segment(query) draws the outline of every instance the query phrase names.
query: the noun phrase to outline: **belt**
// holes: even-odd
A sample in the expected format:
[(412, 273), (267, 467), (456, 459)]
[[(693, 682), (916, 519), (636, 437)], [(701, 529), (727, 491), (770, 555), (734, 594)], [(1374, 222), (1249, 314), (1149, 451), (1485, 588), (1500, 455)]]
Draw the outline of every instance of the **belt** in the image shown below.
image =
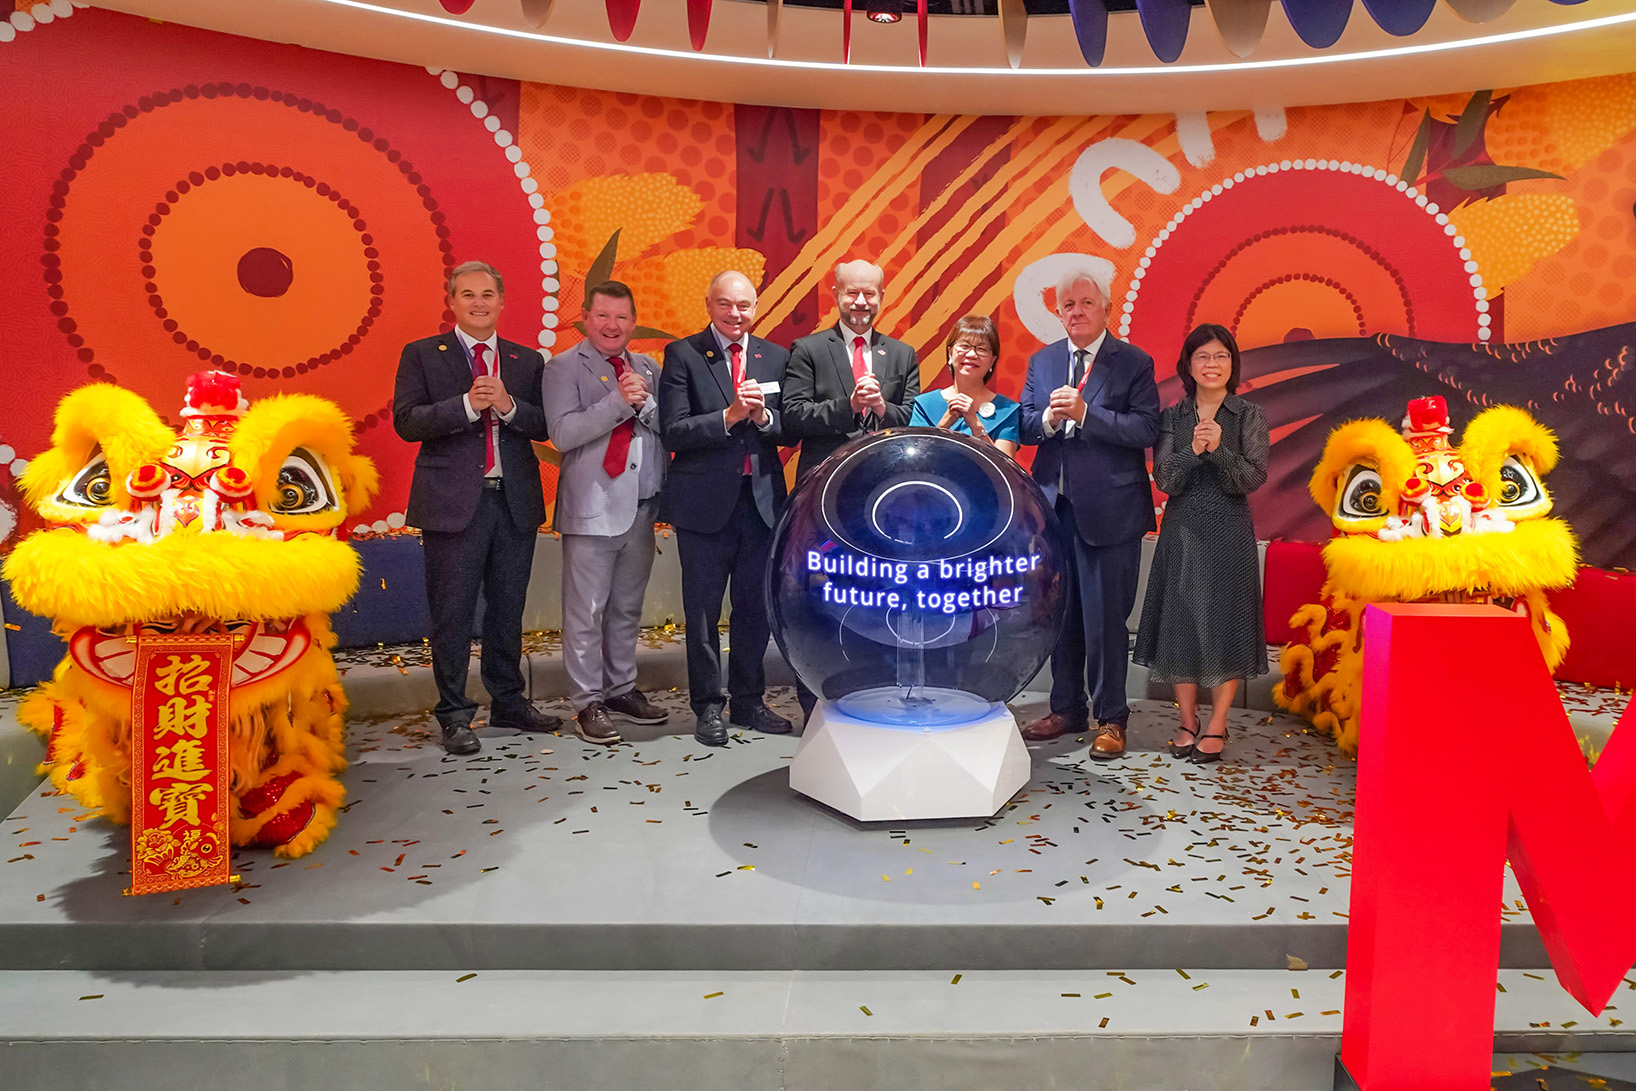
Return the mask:
[(498, 477), (492, 478), (484, 477), (482, 486), (486, 489), (499, 491), (503, 489), (503, 479)]

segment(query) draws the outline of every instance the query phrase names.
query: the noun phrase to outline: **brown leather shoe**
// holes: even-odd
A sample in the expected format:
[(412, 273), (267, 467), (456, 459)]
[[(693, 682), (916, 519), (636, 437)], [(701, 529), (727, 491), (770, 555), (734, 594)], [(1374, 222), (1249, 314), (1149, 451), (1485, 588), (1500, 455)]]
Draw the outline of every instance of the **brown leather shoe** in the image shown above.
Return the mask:
[(1126, 750), (1126, 727), (1122, 724), (1107, 722), (1099, 724), (1100, 732), (1091, 743), (1089, 755), (1092, 759), (1105, 761), (1122, 757)]
[(1088, 725), (1088, 721), (1077, 721), (1064, 714), (1052, 712), (1023, 726), (1021, 732), (1023, 739), (1031, 741), (1045, 741), (1054, 739), (1066, 733), (1084, 731)]
[(573, 729), (576, 735), (586, 742), (605, 745), (612, 745), (623, 741), (618, 729), (611, 720), (605, 707), (600, 703), (593, 703), (580, 711), (573, 722)]
[(617, 716), (631, 723), (642, 725), (654, 725), (666, 723), (669, 714), (662, 708), (649, 700), (638, 690), (634, 688), (624, 694), (609, 698), (603, 704), (610, 716)]

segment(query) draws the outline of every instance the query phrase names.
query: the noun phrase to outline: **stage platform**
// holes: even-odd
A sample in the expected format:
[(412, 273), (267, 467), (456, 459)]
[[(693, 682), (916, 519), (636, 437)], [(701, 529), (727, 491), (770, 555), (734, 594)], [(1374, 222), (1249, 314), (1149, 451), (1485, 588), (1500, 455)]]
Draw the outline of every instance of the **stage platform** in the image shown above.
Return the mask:
[[(673, 722), (631, 732), (619, 748), (483, 728), (484, 752), (461, 760), (443, 755), (424, 712), (353, 723), (348, 812), (327, 844), (299, 862), (239, 852), (242, 887), (138, 899), (121, 897), (129, 838), (61, 797), (34, 792), (5, 820), (0, 898), (0, 1068), (28, 1088), (194, 1086), (208, 1073), (256, 1071), (260, 1086), (434, 1087), (1105, 1087), (1327, 1090), (1340, 1034), (1354, 766), (1290, 718), (1237, 709), (1226, 762), (1197, 768), (1163, 754), (1174, 710), (1158, 702), (1138, 703), (1127, 759), (1105, 765), (1088, 762), (1083, 737), (1034, 747), (1031, 784), (992, 821), (860, 825), (788, 791), (784, 775), (797, 740), (738, 732), (723, 750), (696, 745), (681, 695), (659, 692)], [(1514, 884), (1508, 884), (1497, 1048), (1540, 1054), (1636, 1051), (1617, 1006), (1593, 1020), (1557, 986)], [(161, 1055), (177, 1075), (144, 1084)], [(1019, 715), (1041, 711), (1039, 695), (1024, 695)], [(793, 716), (791, 694), (776, 690), (775, 707)], [(1428, 750), (1428, 763), (1453, 772), (1449, 758)]]

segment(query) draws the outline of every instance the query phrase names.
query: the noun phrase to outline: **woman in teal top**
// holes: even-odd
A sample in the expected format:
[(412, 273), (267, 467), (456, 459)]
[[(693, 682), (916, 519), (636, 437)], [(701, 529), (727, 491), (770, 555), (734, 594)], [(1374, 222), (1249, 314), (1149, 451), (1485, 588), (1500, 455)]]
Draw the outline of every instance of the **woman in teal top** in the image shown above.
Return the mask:
[(959, 319), (947, 342), (948, 363), (953, 385), (928, 391), (915, 398), (910, 421), (911, 426), (939, 427), (991, 442), (1007, 456), (1014, 456), (1020, 447), (1020, 403), (993, 392), (987, 385), (997, 367), (999, 344), (998, 328), (989, 316), (974, 315)]

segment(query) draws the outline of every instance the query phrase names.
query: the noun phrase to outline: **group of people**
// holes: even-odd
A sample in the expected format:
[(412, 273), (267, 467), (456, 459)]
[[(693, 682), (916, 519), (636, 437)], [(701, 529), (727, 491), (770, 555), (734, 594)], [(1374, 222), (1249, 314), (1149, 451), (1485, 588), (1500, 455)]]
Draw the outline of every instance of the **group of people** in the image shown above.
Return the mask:
[[(726, 745), (729, 725), (777, 735), (795, 727), (765, 704), (764, 656), (770, 637), (763, 585), (773, 531), (787, 491), (779, 448), (798, 445), (796, 481), (850, 440), (870, 431), (913, 424), (962, 432), (1009, 455), (1035, 445), (1032, 475), (1056, 510), (1068, 565), (1069, 617), (1052, 657), (1050, 712), (1022, 728), (1031, 741), (1097, 728), (1090, 756), (1116, 759), (1126, 748), (1126, 675), (1131, 658), (1175, 686), (1181, 721), (1170, 752), (1197, 763), (1219, 760), (1227, 733), (1226, 715), (1240, 679), (1266, 671), (1255, 538), (1247, 498), (1266, 478), (1270, 439), (1261, 411), (1238, 395), (1239, 351), (1229, 330), (1208, 324), (1190, 333), (1176, 368), (1187, 397), (1162, 412), (1151, 356), (1109, 334), (1110, 287), (1089, 264), (1068, 270), (1057, 285), (1056, 309), (1067, 336), (1033, 354), (1017, 401), (991, 389), (1001, 350), (998, 329), (986, 315), (961, 318), (947, 339), (949, 385), (922, 393), (916, 352), (875, 328), (885, 296), (884, 272), (868, 261), (848, 261), (834, 270), (838, 323), (782, 347), (750, 333), (758, 302), (754, 284), (738, 271), (718, 274), (706, 292), (707, 327), (667, 345), (661, 362), (631, 350), (638, 302), (620, 281), (588, 286), (581, 314), (584, 340), (550, 360), (495, 333), (505, 300), (502, 273), (480, 261), (455, 266), (446, 280), (455, 329), (405, 346), (396, 379), (393, 422), (402, 439), (420, 444), (405, 520), (423, 533), (441, 743), (452, 755), (478, 752), (466, 674), (478, 598), (483, 599), (481, 677), (492, 701), (490, 724), (527, 731), (558, 731), (564, 723), (532, 706), (521, 671), (521, 622), (536, 536), (546, 516), (532, 441), (550, 439), (561, 455), (553, 529), (561, 535), (563, 644), (576, 735), (592, 744), (621, 742), (619, 723), (663, 724), (668, 714), (636, 688), (636, 648), (642, 605), (654, 558), (653, 523), (669, 522), (678, 535), (693, 734), (704, 745)], [(1125, 623), (1135, 604), (1143, 537), (1157, 526), (1146, 466), (1151, 447), (1154, 481), (1169, 497), (1132, 656)], [(723, 678), (719, 633), (723, 597), (729, 598), (731, 655)], [(1210, 688), (1211, 721), (1198, 724), (1198, 687)], [(810, 714), (816, 698), (801, 687), (802, 712)]]

